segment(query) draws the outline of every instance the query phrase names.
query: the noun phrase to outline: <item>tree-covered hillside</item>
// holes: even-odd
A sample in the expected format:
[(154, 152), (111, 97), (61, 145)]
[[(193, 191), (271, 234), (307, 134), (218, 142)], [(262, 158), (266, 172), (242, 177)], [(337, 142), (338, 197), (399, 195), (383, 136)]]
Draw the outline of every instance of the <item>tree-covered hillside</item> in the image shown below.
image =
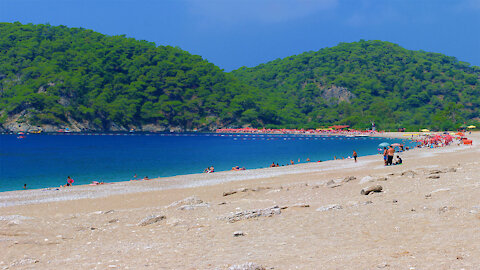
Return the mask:
[(52, 130), (65, 127), (75, 130), (126, 130), (130, 129), (153, 130), (175, 129), (184, 130), (211, 130), (219, 127), (246, 126), (276, 128), (312, 128), (333, 124), (346, 124), (358, 128), (368, 128), (372, 120), (382, 129), (405, 127), (411, 129), (425, 128), (450, 129), (472, 119), (478, 119), (480, 103), (480, 69), (458, 61), (454, 58), (434, 53), (410, 51), (391, 43), (378, 41), (360, 41), (277, 60), (252, 68), (244, 68), (228, 73), (201, 58), (175, 47), (163, 46), (122, 36), (108, 36), (89, 30), (60, 26), (0, 23), (0, 128), (16, 130), (39, 126)]
[(69, 127), (75, 130), (83, 129), (98, 130), (116, 130), (149, 126), (153, 129), (171, 128), (190, 129), (209, 129), (237, 122), (241, 117), (242, 113), (250, 108), (252, 93), (251, 88), (238, 82), (234, 77), (198, 56), (192, 55), (178, 48), (166, 46), (156, 46), (152, 43), (119, 36), (107, 36), (85, 29), (14, 23), (0, 23), (0, 124), (25, 123), (42, 126)]
[(379, 41), (362, 41), (351, 43), (342, 43), (335, 47), (276, 60), (253, 68), (241, 68), (231, 73), (239, 79), (262, 90), (265, 97), (263, 105), (270, 110), (279, 112), (280, 122), (289, 126), (293, 125), (314, 126), (327, 123), (339, 123), (361, 128), (367, 128), (372, 120), (383, 129), (406, 127), (410, 129), (429, 127), (435, 129), (451, 129), (473, 119), (479, 120), (480, 104), (480, 68), (441, 54), (407, 50), (395, 44)]

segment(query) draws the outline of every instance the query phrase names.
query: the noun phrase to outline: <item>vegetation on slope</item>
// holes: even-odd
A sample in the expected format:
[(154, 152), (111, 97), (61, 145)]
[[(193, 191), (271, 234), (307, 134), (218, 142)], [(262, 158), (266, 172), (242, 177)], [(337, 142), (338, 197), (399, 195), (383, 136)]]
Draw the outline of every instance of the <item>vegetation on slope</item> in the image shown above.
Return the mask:
[[(244, 67), (232, 72), (237, 78), (266, 92), (263, 105), (270, 110), (279, 112), (280, 122), (284, 125), (293, 125), (314, 126), (318, 124), (333, 123), (345, 124), (359, 128), (368, 128), (374, 122), (383, 129), (391, 129), (403, 127), (414, 129), (429, 127), (440, 130), (453, 128), (473, 119), (479, 119), (480, 97), (480, 68), (441, 54), (407, 50), (395, 44), (379, 41), (362, 41), (351, 43), (342, 43), (335, 47), (323, 49), (316, 52), (309, 52), (277, 60), (251, 68)], [(329, 98), (327, 93), (339, 88), (345, 93), (342, 100)]]
[(130, 128), (149, 124), (164, 127), (177, 127), (183, 129), (203, 128), (208, 129), (238, 121), (244, 111), (250, 109), (252, 95), (250, 87), (240, 84), (234, 77), (198, 56), (192, 55), (178, 48), (163, 46), (156, 47), (153, 43), (126, 38), (122, 36), (106, 36), (89, 30), (45, 25), (29, 25), (2, 23), (0, 29), (0, 123), (5, 122), (8, 117), (21, 114), (19, 121), (25, 121), (35, 125), (45, 125), (68, 126), (72, 119), (90, 129), (111, 129), (117, 127)]
[(378, 41), (360, 41), (277, 60), (251, 68), (244, 68), (228, 73), (197, 56), (170, 46), (156, 46), (152, 43), (119, 36), (107, 36), (85, 29), (14, 23), (0, 23), (0, 126), (15, 123), (26, 123), (37, 126), (72, 127), (94, 130), (119, 130), (132, 128), (158, 130), (173, 128), (211, 130), (219, 127), (246, 126), (276, 128), (312, 128), (333, 124), (346, 124), (356, 128), (368, 128), (373, 120), (382, 130), (403, 127), (410, 129), (429, 127), (436, 129), (452, 129), (466, 121), (478, 118), (480, 103), (480, 68), (458, 61), (454, 58), (434, 53), (410, 51), (391, 43)]

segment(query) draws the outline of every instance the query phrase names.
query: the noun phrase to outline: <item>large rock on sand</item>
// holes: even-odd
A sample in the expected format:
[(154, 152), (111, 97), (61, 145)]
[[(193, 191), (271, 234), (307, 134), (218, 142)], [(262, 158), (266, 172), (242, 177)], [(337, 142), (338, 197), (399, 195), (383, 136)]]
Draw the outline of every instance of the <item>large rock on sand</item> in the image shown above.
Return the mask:
[(274, 206), (272, 207), (263, 209), (249, 210), (238, 212), (230, 216), (224, 217), (220, 219), (226, 219), (228, 222), (233, 223), (242, 220), (260, 217), (270, 217), (274, 215), (278, 215), (281, 214), (281, 208), (278, 206)]
[(373, 185), (375, 186), (370, 186), (362, 189), (361, 191), (361, 195), (367, 195), (373, 192), (381, 192), (383, 188), (381, 185)]

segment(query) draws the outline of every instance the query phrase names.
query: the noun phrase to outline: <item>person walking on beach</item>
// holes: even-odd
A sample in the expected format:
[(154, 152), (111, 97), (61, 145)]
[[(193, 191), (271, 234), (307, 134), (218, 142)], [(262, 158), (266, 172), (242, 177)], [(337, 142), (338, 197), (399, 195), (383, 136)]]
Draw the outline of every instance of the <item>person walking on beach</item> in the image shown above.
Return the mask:
[(384, 160), (384, 164), (386, 167), (387, 163), (387, 149), (388, 148), (384, 147), (383, 156)]
[(356, 163), (357, 161), (357, 153), (354, 149), (353, 153), (353, 157)]

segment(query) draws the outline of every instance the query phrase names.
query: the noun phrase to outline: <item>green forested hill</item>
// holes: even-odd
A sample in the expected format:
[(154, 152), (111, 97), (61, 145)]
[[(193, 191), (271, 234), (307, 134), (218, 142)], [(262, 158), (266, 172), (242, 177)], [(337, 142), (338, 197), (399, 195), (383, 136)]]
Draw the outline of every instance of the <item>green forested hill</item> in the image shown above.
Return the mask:
[(309, 126), (324, 123), (340, 123), (362, 128), (368, 127), (371, 121), (375, 121), (383, 129), (406, 127), (412, 129), (427, 127), (438, 129), (453, 128), (473, 119), (479, 120), (480, 104), (480, 68), (458, 61), (453, 57), (446, 56), (441, 54), (407, 50), (395, 44), (379, 41), (361, 41), (352, 43), (342, 43), (335, 47), (276, 60), (253, 68), (241, 68), (232, 72), (237, 78), (266, 92), (263, 104), (266, 108), (280, 112), (281, 122), (289, 125), (299, 123)]
[(238, 121), (243, 111), (249, 109), (248, 101), (252, 95), (251, 87), (239, 83), (234, 77), (198, 56), (192, 55), (178, 48), (161, 46), (157, 47), (152, 43), (119, 36), (106, 36), (89, 30), (45, 25), (29, 25), (1, 23), (0, 30), (0, 121), (5, 127), (10, 122), (28, 123), (32, 125), (50, 125), (56, 127), (72, 127), (73, 122), (82, 129), (103, 130), (133, 128), (151, 125), (157, 128), (204, 129), (213, 128)]
[(333, 124), (346, 124), (359, 128), (368, 128), (372, 120), (382, 129), (405, 127), (413, 129), (426, 127), (440, 129), (451, 128), (478, 117), (480, 101), (480, 69), (440, 54), (410, 51), (388, 42), (372, 41), (360, 41), (277, 60), (252, 68), (244, 68), (228, 73), (197, 56), (170, 46), (156, 46), (152, 43), (119, 36), (107, 36), (89, 30), (60, 26), (0, 23), (0, 128), (16, 130), (39, 125), (53, 130), (66, 127), (76, 130), (123, 130), (133, 128), (146, 130), (187, 129), (211, 130), (220, 127), (242, 126), (302, 128)]

